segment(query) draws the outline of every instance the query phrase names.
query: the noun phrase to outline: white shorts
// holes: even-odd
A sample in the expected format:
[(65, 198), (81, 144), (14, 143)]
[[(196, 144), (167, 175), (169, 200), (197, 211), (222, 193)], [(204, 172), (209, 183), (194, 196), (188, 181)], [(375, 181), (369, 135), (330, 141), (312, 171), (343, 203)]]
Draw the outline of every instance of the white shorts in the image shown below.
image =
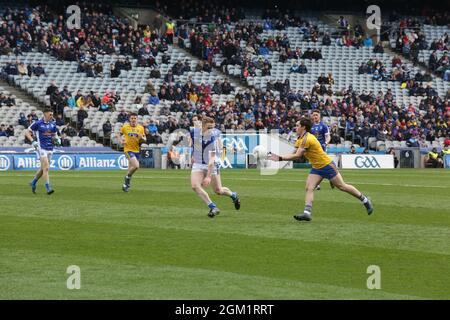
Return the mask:
[(37, 159), (40, 160), (42, 156), (43, 157), (47, 157), (49, 161), (50, 161), (53, 154), (53, 151), (43, 149), (39, 149), (35, 151), (37, 156)]
[[(192, 172), (203, 172), (206, 174), (208, 170), (208, 166), (209, 165), (205, 164), (194, 163), (192, 167)], [(220, 164), (215, 164), (212, 173), (212, 175), (219, 175), (220, 173)]]

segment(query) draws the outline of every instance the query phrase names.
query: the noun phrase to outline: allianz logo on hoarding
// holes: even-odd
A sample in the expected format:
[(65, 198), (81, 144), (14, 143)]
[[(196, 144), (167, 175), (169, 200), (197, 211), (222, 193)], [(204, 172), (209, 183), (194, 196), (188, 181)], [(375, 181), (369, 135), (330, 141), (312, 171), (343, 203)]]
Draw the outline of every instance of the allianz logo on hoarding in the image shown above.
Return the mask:
[(58, 160), (58, 165), (59, 169), (64, 170), (70, 170), (74, 166), (74, 162), (72, 158), (66, 155), (62, 155)]
[(374, 156), (370, 157), (371, 156), (356, 156), (354, 162), (356, 167), (359, 168), (381, 168), (380, 164)]
[(115, 159), (98, 159), (97, 157), (81, 156), (83, 157), (79, 157), (79, 162), (78, 166), (81, 168), (93, 167), (96, 168), (96, 167), (103, 168), (116, 168)]
[(128, 168), (128, 159), (124, 156), (126, 155), (121, 155), (118, 159), (118, 164), (120, 168), (124, 170)]
[[(15, 166), (20, 169), (21, 168), (40, 168), (40, 161), (35, 157), (18, 157), (16, 158), (17, 162), (17, 165), (15, 162)], [(52, 163), (54, 162), (53, 160), (50, 164), (50, 167), (52, 167)]]
[(127, 158), (123, 155), (122, 155), (116, 159), (112, 158), (105, 159), (103, 158), (98, 158), (94, 156), (79, 156), (79, 160), (78, 165), (79, 168), (115, 168), (119, 167), (121, 169), (127, 169), (128, 167), (128, 162)]
[(0, 171), (4, 171), (9, 169), (11, 162), (10, 164), (10, 159), (8, 157), (1, 155), (0, 156)]

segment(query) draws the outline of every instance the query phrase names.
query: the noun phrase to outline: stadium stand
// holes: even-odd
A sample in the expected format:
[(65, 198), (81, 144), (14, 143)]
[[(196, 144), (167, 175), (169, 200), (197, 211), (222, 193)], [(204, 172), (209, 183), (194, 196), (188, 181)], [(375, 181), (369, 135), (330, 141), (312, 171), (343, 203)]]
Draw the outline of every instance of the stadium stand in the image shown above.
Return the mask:
[[(365, 131), (373, 131), (369, 134), (370, 146), (379, 150), (395, 145), (406, 146), (407, 141), (416, 136), (423, 147), (434, 145), (434, 138), (438, 139), (441, 147), (447, 125), (436, 128), (437, 135), (429, 134), (427, 127), (428, 118), (423, 121), (423, 116), (430, 107), (430, 98), (437, 105), (441, 104), (448, 105), (448, 101), (443, 101), (438, 97), (446, 97), (448, 86), (441, 79), (430, 76), (426, 86), (421, 87), (414, 77), (422, 74), (420, 69), (405, 61), (401, 68), (395, 65), (391, 66), (393, 55), (386, 53), (375, 53), (373, 47), (358, 44), (357, 38), (346, 41), (341, 39), (346, 36), (310, 17), (297, 20), (297, 27), (289, 27), (289, 20), (284, 22), (253, 19), (240, 23), (226, 23), (218, 32), (205, 25), (197, 28), (197, 32), (187, 41), (186, 46), (197, 50), (198, 39), (209, 39), (204, 49), (219, 53), (213, 56), (216, 66), (224, 67), (223, 61), (228, 59), (225, 64), (227, 73), (244, 79), (250, 86), (264, 90), (281, 90), (281, 97), (287, 98), (287, 104), (292, 101), (294, 106), (303, 106), (307, 109), (320, 108), (330, 126), (338, 124), (338, 116), (345, 114), (352, 116), (352, 111), (344, 107), (334, 108), (344, 102), (338, 98), (342, 93), (355, 92), (366, 101), (376, 100), (376, 107), (382, 111), (380, 118), (372, 117), (373, 108), (362, 108), (362, 122), (367, 121), (372, 130), (364, 130), (362, 123), (357, 124), (360, 128), (350, 135), (343, 130), (343, 137), (352, 136), (351, 140), (341, 141), (347, 146), (355, 142), (355, 137), (359, 131), (360, 140), (365, 139), (360, 135)], [(325, 74), (335, 75), (332, 82), (334, 88), (345, 88), (340, 92), (329, 87), (316, 84)], [(322, 53), (321, 59), (301, 59), (310, 48)], [(385, 79), (378, 79), (373, 65), (378, 63), (385, 70)], [(435, 122), (448, 122), (444, 107), (440, 113), (435, 114)], [(292, 73), (293, 66), (305, 65), (308, 70), (306, 74)], [(270, 74), (265, 77), (260, 69), (265, 64), (270, 65)], [(359, 72), (357, 65), (372, 65), (368, 72)], [(232, 59), (227, 47), (232, 42), (235, 46)], [(280, 59), (288, 51), (292, 52), (293, 59)], [(322, 110), (325, 102), (332, 103), (332, 110)], [(409, 115), (402, 121), (406, 108), (415, 115)], [(313, 88), (311, 92), (311, 100), (315, 99), (314, 103), (309, 103), (309, 88)], [(312, 30), (321, 35), (322, 39), (312, 36)], [(382, 122), (386, 122), (388, 126), (383, 131)], [(406, 88), (400, 84), (408, 80)], [(375, 92), (383, 99), (375, 99)], [(227, 42), (226, 37), (237, 40)], [(203, 55), (203, 59), (212, 59), (207, 55)], [(422, 128), (418, 124), (416, 118), (421, 122)], [(330, 35), (335, 38), (330, 42)], [(411, 116), (413, 121), (408, 121)]]
[[(58, 19), (55, 24), (47, 8), (0, 10), (1, 20), (11, 24), (10, 29), (20, 25), (24, 30), (18, 39), (8, 38), (8, 27), (0, 29), (0, 64), (5, 78), (34, 96), (41, 103), (52, 107), (80, 131), (86, 131), (97, 141), (117, 147), (114, 134), (123, 125), (119, 117), (122, 112), (138, 112), (140, 122), (148, 128), (148, 133), (157, 131), (155, 140), (167, 144), (175, 140), (177, 128), (188, 128), (193, 114), (202, 113), (215, 117), (222, 130), (255, 131), (278, 129), (283, 138), (290, 139), (296, 120), (313, 109), (320, 109), (323, 117), (335, 133), (331, 147), (348, 149), (351, 145), (362, 146), (381, 151), (397, 146), (418, 145), (425, 148), (440, 147), (449, 135), (450, 121), (448, 82), (432, 73), (426, 75), (414, 62), (426, 59), (432, 49), (437, 51), (437, 61), (442, 61), (448, 41), (448, 27), (425, 24), (427, 18), (398, 20), (388, 23), (392, 30), (390, 41), (393, 49), (404, 55), (404, 34), (418, 29), (425, 39), (434, 41), (433, 48), (428, 44), (419, 50), (418, 58), (408, 55), (397, 58), (390, 52), (383, 52), (381, 44), (372, 43), (359, 26), (354, 26), (350, 33), (341, 18), (337, 25), (328, 25), (313, 15), (283, 15), (270, 12), (246, 16), (238, 8), (226, 8), (215, 1), (200, 7), (193, 1), (183, 1), (177, 6), (156, 5), (162, 12), (184, 20), (178, 20), (175, 43), (161, 30), (142, 25), (135, 31), (127, 20), (115, 16), (109, 7), (98, 14), (89, 13), (81, 30), (69, 31)], [(52, 83), (59, 89), (55, 96), (48, 90)], [(84, 137), (74, 143), (95, 144)], [(85, 9), (89, 12), (99, 9), (92, 4)], [(99, 22), (106, 26), (100, 30), (95, 29)]]
[[(104, 123), (109, 120), (114, 127), (113, 132), (118, 131), (123, 123), (116, 121), (120, 109), (129, 112), (138, 112), (143, 104), (133, 104), (138, 95), (143, 102), (149, 101), (151, 92), (144, 92), (148, 79), (152, 77), (152, 70), (158, 70), (161, 78), (152, 79), (154, 88), (157, 92), (164, 85), (174, 85), (181, 87), (191, 82), (203, 87), (212, 86), (220, 77), (215, 70), (209, 72), (201, 71), (195, 71), (198, 62), (183, 51), (168, 44), (163, 52), (171, 58), (163, 64), (162, 55), (154, 52), (151, 56), (156, 55), (155, 60), (157, 68), (148, 66), (139, 66), (144, 58), (143, 54), (130, 60), (130, 70), (122, 70), (116, 78), (105, 72), (92, 77), (79, 68), (81, 63), (93, 63), (105, 66), (116, 64), (118, 60), (124, 61), (129, 58), (118, 54), (122, 48), (111, 54), (97, 54), (93, 52), (76, 52), (75, 56), (78, 61), (71, 61), (70, 55), (55, 54), (60, 58), (70, 61), (61, 61), (46, 53), (36, 52), (22, 52), (19, 59), (27, 65), (41, 63), (46, 71), (45, 75), (38, 77), (12, 74), (6, 76), (12, 81), (47, 105), (51, 105), (51, 96), (44, 91), (53, 81), (58, 88), (64, 87), (71, 95), (80, 92), (85, 95), (90, 91), (102, 94), (109, 92), (118, 92), (121, 98), (115, 106), (115, 110), (103, 112), (90, 108), (86, 108), (87, 116), (79, 126), (89, 131), (95, 136), (102, 139), (104, 134), (102, 128)], [(163, 98), (155, 105), (148, 106), (149, 115), (140, 116), (140, 121), (147, 125), (151, 119), (162, 124), (168, 121), (168, 115), (160, 112), (165, 108), (170, 109), (172, 99), (168, 99)], [(166, 75), (178, 61), (189, 61), (191, 71), (180, 74), (174, 74), (173, 79), (167, 79)], [(65, 106), (63, 107), (64, 116), (73, 122), (77, 122), (78, 110)], [(228, 94), (212, 94), (210, 100), (220, 104), (234, 97)], [(1, 57), (1, 63), (5, 66), (11, 63), (15, 64), (18, 57), (10, 55)], [(179, 121), (181, 116), (181, 111), (168, 113)], [(52, 28), (44, 25), (49, 33), (48, 38), (53, 33)], [(162, 134), (163, 142), (167, 142), (168, 138), (167, 134)], [(164, 41), (158, 42), (158, 38), (151, 42), (161, 45)], [(113, 146), (116, 142), (115, 136), (111, 134)], [(235, 90), (231, 86), (229, 94)], [(140, 41), (146, 42), (145, 36)]]

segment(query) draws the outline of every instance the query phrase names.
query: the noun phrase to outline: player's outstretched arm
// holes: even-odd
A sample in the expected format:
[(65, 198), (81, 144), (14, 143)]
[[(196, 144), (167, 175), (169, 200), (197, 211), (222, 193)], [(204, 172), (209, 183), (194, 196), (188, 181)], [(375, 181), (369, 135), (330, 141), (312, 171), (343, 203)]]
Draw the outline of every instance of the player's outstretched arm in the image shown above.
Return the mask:
[(268, 160), (277, 161), (289, 161), (301, 158), (305, 151), (305, 149), (303, 148), (297, 148), (295, 152), (290, 154), (281, 155), (277, 155), (273, 153), (272, 152)]

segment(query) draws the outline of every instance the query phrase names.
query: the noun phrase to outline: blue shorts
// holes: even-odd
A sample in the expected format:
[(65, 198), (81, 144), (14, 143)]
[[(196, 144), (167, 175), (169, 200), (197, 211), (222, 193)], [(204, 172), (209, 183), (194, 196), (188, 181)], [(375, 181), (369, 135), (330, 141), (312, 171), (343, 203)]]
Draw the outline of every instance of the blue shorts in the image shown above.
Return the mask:
[(314, 169), (316, 168), (311, 169), (310, 174), (313, 174), (321, 176), (323, 178), (330, 180), (335, 177), (338, 173), (338, 171), (334, 162), (331, 162), (331, 163), (319, 169)]
[(129, 159), (135, 157), (138, 161), (140, 158), (140, 153), (132, 152), (133, 151), (129, 151), (125, 152), (126, 157)]

